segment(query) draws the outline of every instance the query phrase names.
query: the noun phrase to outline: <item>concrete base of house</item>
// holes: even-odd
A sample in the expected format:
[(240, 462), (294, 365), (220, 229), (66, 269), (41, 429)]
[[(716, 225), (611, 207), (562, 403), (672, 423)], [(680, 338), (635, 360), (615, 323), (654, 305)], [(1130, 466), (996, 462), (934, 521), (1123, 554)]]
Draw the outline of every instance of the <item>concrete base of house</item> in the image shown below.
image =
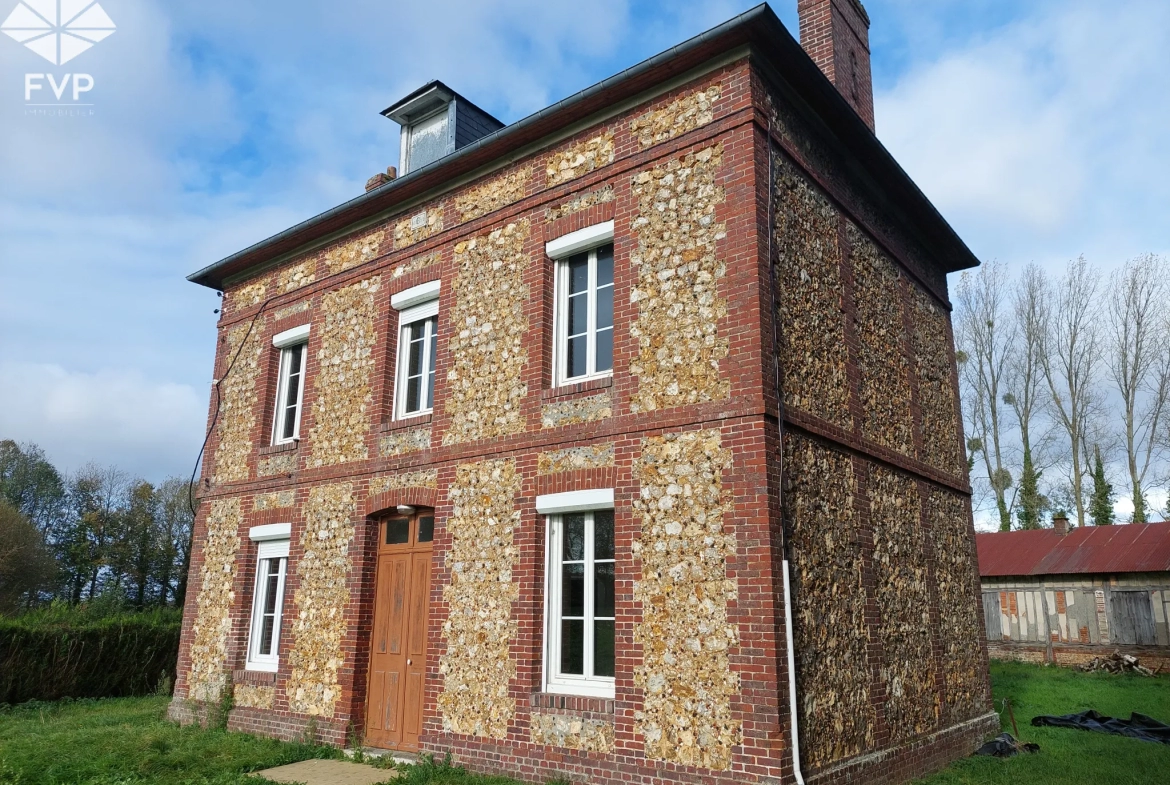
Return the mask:
[(991, 659), (1006, 661), (1016, 661), (1042, 664), (1050, 662), (1059, 665), (1071, 667), (1085, 663), (1096, 657), (1108, 657), (1115, 651), (1137, 657), (1141, 665), (1157, 672), (1170, 672), (1170, 648), (1162, 646), (1157, 647), (1113, 644), (1053, 644), (1050, 660), (1047, 648), (1043, 643), (988, 642), (988, 654)]

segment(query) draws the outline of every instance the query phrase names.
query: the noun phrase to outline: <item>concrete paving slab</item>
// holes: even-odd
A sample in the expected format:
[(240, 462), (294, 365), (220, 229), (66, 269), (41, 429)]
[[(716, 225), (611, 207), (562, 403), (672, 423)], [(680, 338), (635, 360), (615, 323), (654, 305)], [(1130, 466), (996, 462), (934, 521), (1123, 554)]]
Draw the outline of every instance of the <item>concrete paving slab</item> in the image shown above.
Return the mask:
[(304, 761), (254, 772), (254, 776), (260, 776), (276, 782), (285, 783), (302, 783), (306, 785), (375, 785), (391, 781), (399, 775), (393, 769), (377, 769), (366, 765), (337, 760), (307, 760)]

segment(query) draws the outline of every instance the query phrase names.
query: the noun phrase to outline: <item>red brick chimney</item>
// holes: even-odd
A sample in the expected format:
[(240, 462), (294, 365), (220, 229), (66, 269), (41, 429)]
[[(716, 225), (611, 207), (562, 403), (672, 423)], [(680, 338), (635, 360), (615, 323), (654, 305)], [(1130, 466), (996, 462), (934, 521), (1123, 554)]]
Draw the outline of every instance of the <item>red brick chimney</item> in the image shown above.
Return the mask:
[(1064, 536), (1068, 534), (1069, 530), (1069, 520), (1066, 514), (1062, 513), (1058, 513), (1053, 516), (1053, 529), (1058, 536)]
[(870, 128), (874, 130), (874, 116), (868, 31), (871, 21), (859, 0), (798, 0), (800, 43), (805, 50)]

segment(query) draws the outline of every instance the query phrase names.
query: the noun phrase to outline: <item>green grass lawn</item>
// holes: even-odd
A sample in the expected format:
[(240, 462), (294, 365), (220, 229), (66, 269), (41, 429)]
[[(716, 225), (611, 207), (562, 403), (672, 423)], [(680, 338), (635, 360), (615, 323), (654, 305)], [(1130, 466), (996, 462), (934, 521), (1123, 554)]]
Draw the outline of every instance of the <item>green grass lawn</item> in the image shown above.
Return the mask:
[[(9, 785), (126, 785), (144, 783), (168, 785), (256, 785), (260, 781), (245, 773), (314, 757), (340, 757), (338, 750), (307, 744), (290, 744), (227, 731), (175, 726), (165, 720), (166, 698), (149, 697), (0, 706), (0, 784)], [(919, 785), (1065, 784), (1120, 785), (1162, 785), (1170, 782), (1170, 746), (1075, 730), (1031, 727), (1033, 715), (1073, 713), (1092, 708), (1108, 715), (1126, 717), (1133, 711), (1170, 721), (1170, 677), (1147, 678), (1096, 674), (1010, 663), (992, 663), (992, 681), (997, 710), (1005, 697), (1011, 698), (1023, 740), (1039, 743), (1041, 752), (1009, 759), (971, 758), (959, 761), (942, 773), (920, 781)], [(406, 785), (509, 785), (511, 779), (470, 775), (455, 767), (429, 765), (413, 767), (398, 781)], [(1004, 729), (1011, 729), (1004, 714)]]
[(1041, 751), (1005, 759), (974, 757), (958, 761), (939, 774), (919, 781), (919, 785), (1069, 785), (1165, 785), (1170, 782), (1170, 745), (1071, 729), (1030, 726), (1031, 718), (1038, 715), (1063, 715), (1092, 709), (1109, 716), (1127, 718), (1134, 711), (1170, 723), (1170, 676), (1148, 677), (1099, 673), (1087, 674), (1063, 668), (992, 662), (991, 671), (995, 709), (1000, 710), (1003, 730), (1012, 731), (1001, 701), (1010, 698), (1022, 740), (1038, 743)]

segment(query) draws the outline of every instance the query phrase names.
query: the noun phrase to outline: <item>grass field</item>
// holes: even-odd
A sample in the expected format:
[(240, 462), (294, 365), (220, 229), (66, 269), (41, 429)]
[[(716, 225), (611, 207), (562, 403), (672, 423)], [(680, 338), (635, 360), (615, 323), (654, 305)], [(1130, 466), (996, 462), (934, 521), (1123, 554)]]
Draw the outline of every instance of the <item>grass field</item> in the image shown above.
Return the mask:
[[(289, 744), (226, 731), (176, 727), (164, 720), (167, 699), (151, 697), (31, 704), (0, 708), (0, 783), (7, 785), (133, 785), (257, 785), (260, 780), (246, 776), (247, 772), (315, 757), (340, 757), (338, 750), (307, 744)], [(1055, 728), (1032, 728), (1030, 721), (1036, 714), (1065, 714), (1093, 708), (1107, 715), (1127, 717), (1133, 710), (1170, 721), (1170, 677), (1147, 678), (1094, 674), (1011, 663), (993, 663), (992, 676), (997, 709), (1005, 697), (1011, 698), (1022, 738), (1040, 744), (1041, 752), (1009, 759), (971, 758), (959, 761), (944, 772), (922, 781), (918, 785), (1057, 785), (1088, 783), (1095, 785), (1163, 785), (1170, 782), (1170, 747), (1121, 737)], [(397, 781), (409, 785), (509, 785), (510, 779), (469, 775), (452, 766), (416, 766)]]

